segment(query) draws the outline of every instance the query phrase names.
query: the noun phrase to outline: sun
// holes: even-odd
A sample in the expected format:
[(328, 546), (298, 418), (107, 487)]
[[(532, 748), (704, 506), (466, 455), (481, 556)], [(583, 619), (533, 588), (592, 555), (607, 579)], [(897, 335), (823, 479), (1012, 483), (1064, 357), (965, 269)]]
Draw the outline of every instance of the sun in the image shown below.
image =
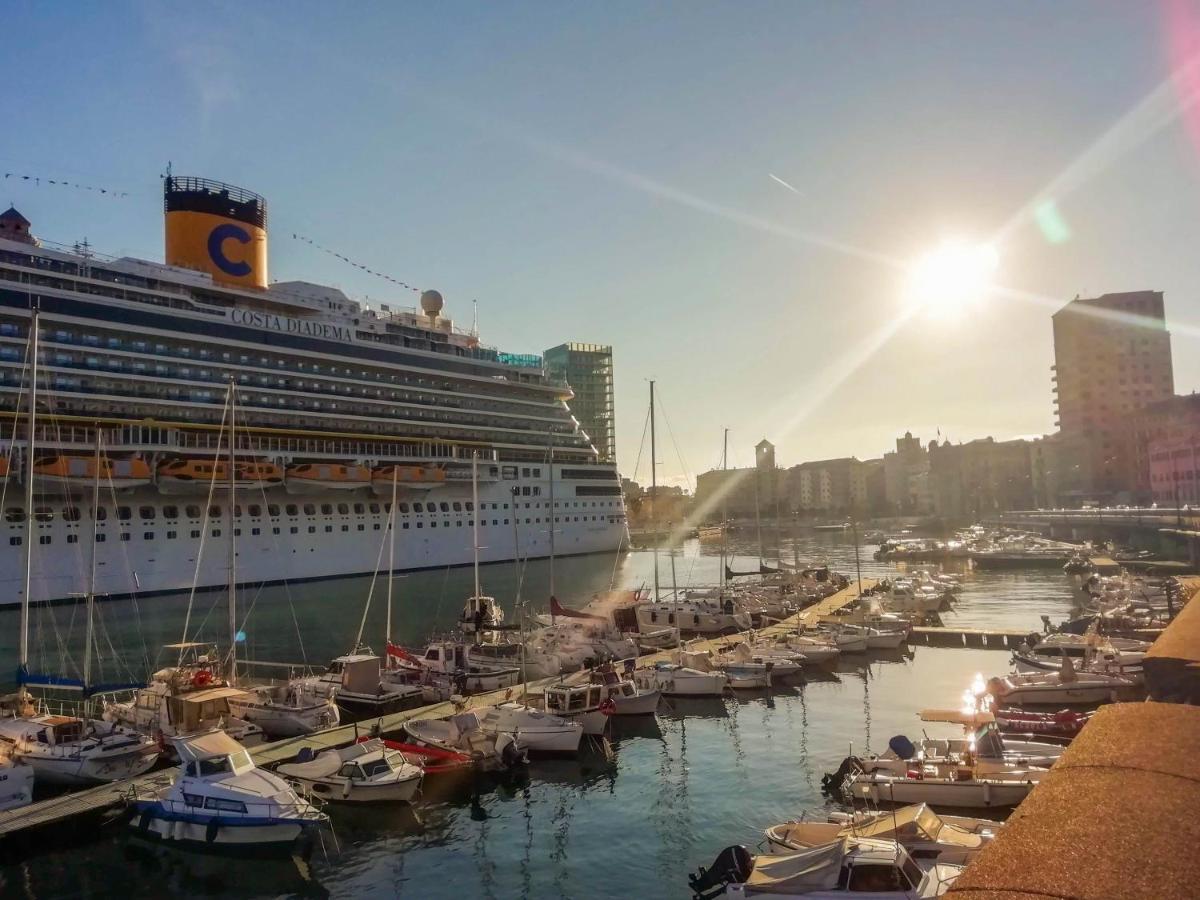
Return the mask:
[(965, 307), (978, 301), (989, 291), (998, 262), (997, 253), (991, 245), (974, 244), (961, 240), (948, 240), (916, 261), (909, 269), (906, 290), (906, 299), (913, 307), (922, 309), (936, 316), (954, 315)]

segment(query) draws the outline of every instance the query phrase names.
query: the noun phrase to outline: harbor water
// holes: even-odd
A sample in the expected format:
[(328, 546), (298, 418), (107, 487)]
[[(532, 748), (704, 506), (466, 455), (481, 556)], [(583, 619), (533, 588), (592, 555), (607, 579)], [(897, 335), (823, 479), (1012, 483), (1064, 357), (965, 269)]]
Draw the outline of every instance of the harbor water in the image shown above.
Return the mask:
[[(717, 700), (664, 702), (657, 720), (614, 719), (612, 758), (593, 750), (573, 760), (535, 761), (522, 781), (486, 785), (453, 798), (421, 800), (413, 808), (331, 809), (333, 826), (305, 872), (290, 860), (237, 860), (147, 845), (118, 828), (91, 835), (73, 835), (71, 843), (2, 863), (0, 895), (30, 897), (272, 897), (276, 896), (389, 897), (688, 897), (686, 876), (730, 844), (756, 845), (768, 825), (831, 807), (820, 791), (820, 779), (850, 752), (882, 751), (893, 734), (920, 734), (919, 709), (955, 706), (976, 673), (994, 674), (1008, 669), (1007, 651), (917, 647), (909, 651), (842, 659), (832, 671), (762, 693)], [(244, 657), (315, 663), (349, 649), (358, 631), (371, 578), (356, 578), (244, 592)], [(964, 572), (959, 601), (942, 618), (951, 627), (1040, 630), (1043, 614), (1057, 622), (1070, 614), (1077, 587), (1070, 577), (1053, 572)], [(158, 647), (180, 638), (189, 599), (185, 596), (111, 601), (100, 605), (106, 676), (117, 672), (114, 656), (136, 671), (170, 662)], [(411, 645), (451, 626), (472, 586), (470, 569), (412, 573), (393, 582), (395, 636)], [(566, 604), (579, 604), (610, 585), (632, 587), (652, 582), (654, 553), (640, 550), (619, 556), (563, 558), (555, 561), (555, 593)], [(82, 630), (82, 612), (68, 605), (34, 611), (33, 658), (39, 665), (72, 664)], [(511, 610), (518, 586), (535, 611), (544, 607), (549, 594), (549, 563), (537, 560), (524, 566), (496, 565), (483, 569), (484, 588)], [(661, 586), (714, 583), (719, 569), (718, 546), (693, 542), (658, 554)], [(804, 533), (797, 540), (795, 551), (803, 563), (825, 562), (854, 578), (856, 553), (848, 535)], [(215, 640), (228, 628), (223, 596), (206, 592), (193, 599), (191, 631)], [(383, 646), (386, 579), (378, 579), (364, 630), (366, 643)], [(0, 613), (0, 655), (15, 660), (16, 611)], [(738, 536), (734, 569), (756, 568), (758, 541)], [(896, 566), (875, 562), (865, 547), (859, 557), (864, 578), (896, 573)], [(790, 562), (794, 548), (785, 534), (777, 553)]]

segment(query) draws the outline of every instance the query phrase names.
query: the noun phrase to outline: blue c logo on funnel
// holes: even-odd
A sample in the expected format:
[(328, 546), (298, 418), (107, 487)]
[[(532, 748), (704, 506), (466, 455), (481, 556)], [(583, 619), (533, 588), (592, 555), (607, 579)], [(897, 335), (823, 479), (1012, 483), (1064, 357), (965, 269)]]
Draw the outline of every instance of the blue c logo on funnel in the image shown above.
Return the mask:
[(227, 258), (223, 250), (223, 245), (226, 240), (234, 240), (242, 244), (248, 244), (252, 241), (250, 234), (240, 226), (230, 223), (225, 223), (214, 228), (210, 233), (207, 244), (208, 253), (215, 265), (222, 271), (231, 276), (238, 277), (243, 277), (252, 273), (252, 267), (244, 261), (234, 261)]

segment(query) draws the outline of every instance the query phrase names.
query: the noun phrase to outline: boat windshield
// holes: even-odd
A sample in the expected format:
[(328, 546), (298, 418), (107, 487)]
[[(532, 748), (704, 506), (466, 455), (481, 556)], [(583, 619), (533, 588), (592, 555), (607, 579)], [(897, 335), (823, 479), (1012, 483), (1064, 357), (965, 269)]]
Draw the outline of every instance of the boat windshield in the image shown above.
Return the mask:
[(901, 864), (902, 869), (913, 890), (916, 890), (919, 886), (923, 877), (923, 873), (917, 864), (909, 856), (905, 855), (902, 859)]
[(937, 841), (939, 833), (944, 825), (943, 821), (937, 815), (934, 811), (926, 806), (917, 817), (916, 824), (920, 832), (924, 834), (931, 841)]
[(198, 761), (199, 773), (202, 777), (232, 772), (233, 768), (230, 761), (230, 757), (223, 756), (204, 759)]
[(374, 777), (378, 775), (390, 773), (393, 767), (388, 759), (380, 759), (361, 763), (361, 767), (365, 777), (370, 778)]

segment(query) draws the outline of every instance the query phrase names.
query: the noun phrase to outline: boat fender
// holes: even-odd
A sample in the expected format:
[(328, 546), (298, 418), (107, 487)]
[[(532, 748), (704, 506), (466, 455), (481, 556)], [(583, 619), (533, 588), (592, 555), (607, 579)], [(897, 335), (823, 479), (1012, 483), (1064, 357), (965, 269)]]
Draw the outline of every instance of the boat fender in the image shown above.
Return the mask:
[(221, 826), (218, 819), (212, 819), (207, 826), (205, 837), (206, 843), (211, 844), (215, 842)]

